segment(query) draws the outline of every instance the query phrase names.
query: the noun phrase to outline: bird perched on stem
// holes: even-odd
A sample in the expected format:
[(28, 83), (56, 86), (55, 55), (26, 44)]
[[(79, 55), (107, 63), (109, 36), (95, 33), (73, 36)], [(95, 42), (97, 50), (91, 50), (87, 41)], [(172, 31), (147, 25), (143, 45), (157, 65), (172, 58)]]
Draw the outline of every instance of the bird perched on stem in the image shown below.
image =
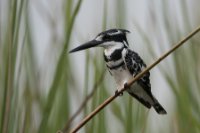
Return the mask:
[[(127, 30), (123, 29), (111, 29), (102, 32), (97, 35), (94, 39), (79, 46), (71, 50), (70, 53), (94, 47), (103, 47), (104, 49), (104, 59), (106, 63), (106, 65), (110, 73), (114, 78), (117, 84), (118, 90), (117, 88), (116, 94), (119, 90), (119, 89), (124, 87), (128, 81), (134, 77), (138, 74), (144, 69), (145, 69), (146, 65), (137, 53), (130, 49), (129, 46), (126, 36), (127, 33), (131, 33)], [(150, 73), (148, 72), (143, 76), (136, 82), (127, 89), (128, 93), (135, 98), (146, 107), (150, 109), (153, 106), (157, 113), (160, 114), (164, 114), (168, 113), (165, 110), (158, 101), (153, 95), (151, 91), (151, 86), (149, 76), (150, 78)]]

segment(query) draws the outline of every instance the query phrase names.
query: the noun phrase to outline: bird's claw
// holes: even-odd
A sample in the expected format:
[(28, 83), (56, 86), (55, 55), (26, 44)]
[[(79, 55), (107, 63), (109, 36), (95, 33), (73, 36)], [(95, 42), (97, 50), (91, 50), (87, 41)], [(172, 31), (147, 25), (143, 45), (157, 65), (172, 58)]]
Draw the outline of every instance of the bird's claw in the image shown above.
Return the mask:
[(117, 95), (122, 96), (123, 96), (123, 92), (121, 92), (118, 90), (116, 90), (115, 93), (116, 97)]
[(128, 83), (126, 82), (125, 81), (124, 86), (125, 89), (128, 88)]
[[(123, 91), (122, 91), (119, 89), (115, 91), (115, 95), (118, 96), (116, 95), (123, 96)], [(126, 81), (124, 84), (124, 89), (128, 88), (128, 83)]]

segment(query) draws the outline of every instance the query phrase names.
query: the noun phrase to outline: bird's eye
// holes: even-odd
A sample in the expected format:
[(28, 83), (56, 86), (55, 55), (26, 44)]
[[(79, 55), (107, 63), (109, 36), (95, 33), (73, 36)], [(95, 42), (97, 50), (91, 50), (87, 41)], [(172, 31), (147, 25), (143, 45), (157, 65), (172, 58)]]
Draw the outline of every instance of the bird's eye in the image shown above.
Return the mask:
[(109, 40), (110, 38), (110, 36), (106, 35), (104, 37), (103, 35), (103, 40)]

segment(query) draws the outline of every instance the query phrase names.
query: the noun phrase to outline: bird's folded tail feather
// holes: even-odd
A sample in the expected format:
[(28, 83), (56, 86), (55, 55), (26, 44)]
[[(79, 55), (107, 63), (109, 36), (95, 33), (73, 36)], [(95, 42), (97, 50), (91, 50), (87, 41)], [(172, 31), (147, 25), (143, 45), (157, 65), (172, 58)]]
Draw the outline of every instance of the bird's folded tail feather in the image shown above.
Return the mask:
[(156, 100), (153, 106), (155, 110), (158, 114), (164, 114), (162, 115), (167, 114), (166, 110), (162, 107), (160, 103)]

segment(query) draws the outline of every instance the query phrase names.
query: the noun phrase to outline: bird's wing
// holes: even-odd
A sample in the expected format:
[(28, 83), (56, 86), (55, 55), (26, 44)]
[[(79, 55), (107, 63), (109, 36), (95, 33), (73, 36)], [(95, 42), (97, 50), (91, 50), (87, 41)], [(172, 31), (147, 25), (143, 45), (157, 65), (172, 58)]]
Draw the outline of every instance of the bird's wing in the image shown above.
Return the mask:
[[(124, 57), (124, 61), (129, 71), (134, 77), (138, 74), (144, 69), (146, 68), (146, 65), (137, 53), (129, 49), (128, 48)], [(143, 78), (140, 78), (137, 82), (141, 87), (142, 85), (142, 89), (143, 87), (145, 91), (149, 94), (151, 94), (151, 86), (149, 76), (150, 78), (150, 72), (148, 72), (141, 77)]]

